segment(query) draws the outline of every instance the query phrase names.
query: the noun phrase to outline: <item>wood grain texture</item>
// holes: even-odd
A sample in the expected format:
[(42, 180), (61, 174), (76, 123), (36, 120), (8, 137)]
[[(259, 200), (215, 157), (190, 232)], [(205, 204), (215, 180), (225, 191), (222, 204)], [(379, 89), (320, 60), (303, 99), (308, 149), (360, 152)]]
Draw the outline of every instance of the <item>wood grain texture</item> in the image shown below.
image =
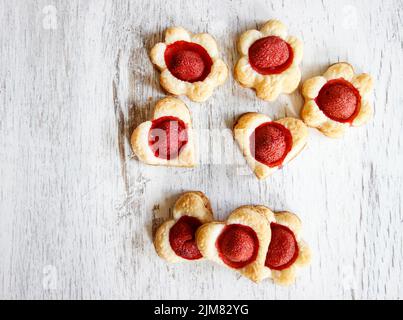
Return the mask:
[[(402, 27), (403, 5), (401, 1), (197, 1), (94, 1), (12, 1), (0, 0), (0, 146), (0, 298), (15, 299), (95, 299), (100, 298), (145, 299), (149, 298), (262, 299), (317, 298), (362, 299), (403, 298), (403, 166), (402, 126), (403, 122), (403, 31)], [(162, 40), (165, 27), (178, 24), (195, 32), (208, 32), (216, 37), (224, 59), (232, 69), (238, 57), (234, 43), (241, 32), (256, 27), (269, 18), (279, 18), (287, 24), (291, 33), (304, 40), (305, 51), (302, 67), (304, 79), (323, 72), (331, 62), (348, 61), (355, 66), (357, 72), (370, 72), (375, 78), (374, 104), (375, 118), (365, 127), (352, 130), (341, 140), (331, 140), (311, 129), (308, 148), (286, 168), (264, 181), (258, 181), (250, 172), (233, 140), (223, 138), (239, 114), (250, 111), (263, 112), (275, 118), (297, 114), (303, 102), (300, 93), (280, 97), (274, 104), (257, 100), (253, 92), (240, 87), (232, 77), (205, 103), (200, 104), (184, 99), (192, 111), (195, 129), (203, 129), (199, 145), (203, 163), (194, 169), (158, 168), (140, 164), (132, 155), (129, 138), (133, 128), (150, 117), (155, 101), (165, 96), (158, 83), (158, 74), (149, 61), (148, 52), (155, 43)], [(196, 264), (168, 265), (156, 256), (152, 243), (152, 230), (168, 216), (169, 209), (178, 194), (187, 190), (201, 190), (209, 196), (217, 217), (223, 219), (236, 207), (245, 204), (264, 204), (276, 210), (286, 209), (297, 213), (303, 220), (305, 238), (315, 253), (311, 267), (302, 271), (296, 284), (288, 288), (278, 287), (267, 281), (257, 285), (221, 267), (204, 262)], [(56, 9), (56, 28), (49, 28), (49, 13)], [(222, 159), (233, 154), (237, 163), (223, 164)]]

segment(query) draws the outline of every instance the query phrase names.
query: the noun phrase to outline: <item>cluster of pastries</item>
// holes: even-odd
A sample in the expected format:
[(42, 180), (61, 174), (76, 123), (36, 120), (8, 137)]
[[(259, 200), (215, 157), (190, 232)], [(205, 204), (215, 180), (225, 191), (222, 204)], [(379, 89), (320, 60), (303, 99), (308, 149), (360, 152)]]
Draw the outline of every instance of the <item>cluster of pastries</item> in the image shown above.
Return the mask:
[[(296, 269), (310, 262), (310, 249), (300, 238), (301, 223), (297, 216), (289, 212), (273, 213), (269, 208), (262, 206), (245, 206), (235, 209), (224, 222), (214, 221), (210, 203), (202, 192), (190, 192), (182, 195), (175, 204), (172, 219), (166, 222), (158, 229), (155, 239), (155, 247), (158, 254), (168, 262), (176, 262), (208, 259), (235, 270), (256, 282), (269, 278), (280, 284), (288, 284), (294, 282)], [(252, 112), (241, 115), (233, 126), (233, 135), (250, 168), (258, 179), (266, 178), (298, 156), (308, 143), (308, 127), (316, 128), (328, 137), (341, 137), (349, 127), (364, 125), (372, 116), (372, 108), (369, 98), (374, 84), (369, 74), (356, 74), (350, 64), (342, 62), (331, 65), (324, 74), (307, 79), (301, 86), (301, 92), (305, 102), (301, 110), (301, 119), (289, 117), (274, 120), (264, 114)], [(303, 44), (301, 40), (288, 34), (286, 26), (278, 20), (269, 20), (258, 30), (247, 30), (238, 38), (238, 49), (240, 57), (234, 68), (234, 77), (242, 87), (254, 89), (257, 97), (266, 101), (274, 101), (282, 94), (290, 94), (299, 87), (301, 79), (300, 63), (303, 57)], [(216, 41), (207, 33), (194, 34), (179, 26), (166, 29), (164, 42), (157, 43), (150, 52), (151, 61), (160, 71), (160, 85), (170, 94), (176, 96), (183, 95), (194, 102), (202, 102), (211, 97), (215, 89), (224, 84), (228, 76), (228, 67), (221, 58)], [(131, 139), (132, 148), (138, 159), (146, 164), (185, 167), (192, 167), (198, 164), (191, 115), (188, 107), (177, 97), (170, 96), (157, 102), (152, 119), (141, 124), (134, 130)]]
[[(361, 126), (371, 118), (372, 110), (369, 98), (373, 85), (372, 77), (367, 74), (355, 74), (352, 66), (347, 63), (335, 63), (323, 75), (308, 79), (303, 83), (301, 91), (305, 101), (301, 111), (301, 119), (289, 117), (275, 120), (270, 119), (267, 115), (251, 112), (240, 116), (233, 128), (233, 134), (248, 164), (258, 179), (264, 179), (296, 157), (304, 149), (308, 139), (308, 127), (316, 128), (328, 137), (340, 137), (351, 126)], [(274, 101), (280, 94), (289, 94), (298, 88), (301, 78), (300, 64), (303, 56), (303, 44), (301, 40), (288, 34), (286, 26), (278, 20), (269, 20), (258, 30), (247, 30), (239, 37), (238, 46), (240, 57), (234, 68), (235, 79), (244, 87), (255, 89), (257, 97), (267, 101)], [(170, 94), (187, 96), (190, 100), (199, 102), (207, 100), (216, 88), (224, 83), (228, 76), (228, 68), (220, 57), (217, 43), (211, 35), (204, 33), (194, 34), (180, 27), (172, 27), (165, 30), (165, 42), (157, 43), (150, 52), (151, 60), (161, 72), (160, 77), (161, 86)], [(138, 126), (133, 133), (131, 140), (133, 151), (140, 161), (153, 165), (192, 167), (197, 164), (197, 159), (189, 109), (179, 98), (169, 97), (158, 102), (155, 108), (153, 119)]]
[(171, 263), (182, 262), (194, 262), (202, 259), (206, 259), (236, 271), (255, 282), (259, 282), (270, 277), (276, 284), (287, 285), (294, 283), (297, 268), (310, 264), (311, 253), (307, 244), (300, 238), (301, 230), (301, 221), (295, 214), (288, 212), (279, 212), (275, 213), (265, 206), (248, 205), (237, 208), (229, 215), (226, 221), (214, 221), (212, 210), (208, 198), (201, 192), (186, 192), (179, 197), (173, 208), (173, 217), (161, 225), (156, 232), (154, 243), (157, 252), (160, 257)]

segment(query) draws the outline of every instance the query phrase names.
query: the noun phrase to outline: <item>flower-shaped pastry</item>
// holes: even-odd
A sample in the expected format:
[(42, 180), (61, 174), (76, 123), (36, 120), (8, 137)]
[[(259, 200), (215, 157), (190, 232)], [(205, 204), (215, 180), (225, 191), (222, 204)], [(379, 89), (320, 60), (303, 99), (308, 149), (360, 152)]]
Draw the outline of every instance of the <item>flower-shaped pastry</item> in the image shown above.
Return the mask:
[(226, 222), (213, 222), (205, 224), (199, 228), (196, 234), (197, 245), (200, 251), (205, 258), (236, 270), (253, 281), (258, 282), (267, 276), (264, 265), (267, 251), (270, 241), (270, 235), (271, 233), (269, 221), (263, 212), (267, 209), (260, 206), (243, 206), (233, 211), (228, 218)]
[(156, 104), (152, 121), (147, 121), (139, 125), (134, 131), (131, 138), (131, 142), (133, 150), (138, 159), (146, 164), (157, 165), (191, 167), (195, 165), (195, 152), (193, 134), (191, 126), (191, 119), (189, 110), (181, 100), (172, 97), (168, 97), (161, 100)]
[(301, 120), (289, 117), (273, 121), (267, 115), (256, 113), (246, 113), (239, 118), (234, 127), (234, 136), (240, 147), (249, 165), (259, 180), (267, 177), (275, 171), (293, 159), (300, 153), (307, 143), (308, 129)]
[(172, 263), (201, 259), (202, 255), (199, 250), (196, 244), (195, 237), (196, 230), (204, 223), (212, 221), (213, 215), (209, 200), (202, 192), (186, 192), (179, 197), (174, 206), (173, 211), (173, 219), (167, 221), (160, 226), (157, 230), (154, 241), (155, 249), (160, 257)]
[(282, 212), (273, 213), (270, 209), (266, 208), (265, 214), (271, 226), (271, 240), (267, 252), (265, 263), (267, 274), (268, 277), (272, 278), (275, 283), (283, 285), (287, 285), (291, 284), (295, 281), (297, 268), (308, 265), (311, 260), (311, 252), (309, 247), (304, 241), (300, 239), (301, 229), (301, 220), (294, 214), (286, 211)]
[(336, 138), (342, 136), (347, 128), (351, 126), (360, 126), (367, 122), (372, 116), (372, 108), (369, 100), (369, 96), (373, 86), (373, 81), (370, 75), (366, 74), (355, 74), (352, 66), (347, 63), (336, 63), (328, 68), (328, 70), (321, 76), (316, 76), (305, 81), (302, 87), (302, 93), (305, 99), (305, 103), (301, 112), (301, 117), (307, 125), (318, 129), (327, 136)]
[(150, 54), (152, 62), (161, 70), (160, 81), (163, 88), (170, 93), (176, 95), (186, 95), (189, 99), (199, 102), (204, 101), (212, 95), (214, 89), (225, 82), (228, 74), (228, 69), (224, 62), (219, 58), (219, 54), (216, 42), (213, 37), (206, 33), (192, 34), (183, 28), (179, 27), (171, 27), (166, 30), (165, 37), (165, 42), (156, 44), (152, 49)]
[(301, 78), (301, 72), (299, 67), (303, 54), (303, 42), (292, 36), (287, 36), (287, 28), (283, 23), (277, 20), (268, 20), (260, 30), (249, 30), (243, 33), (240, 38), (238, 44), (238, 50), (241, 56), (235, 67), (235, 77), (242, 86), (249, 88), (254, 88), (258, 97), (267, 101), (274, 101), (281, 93), (291, 93), (297, 88)]

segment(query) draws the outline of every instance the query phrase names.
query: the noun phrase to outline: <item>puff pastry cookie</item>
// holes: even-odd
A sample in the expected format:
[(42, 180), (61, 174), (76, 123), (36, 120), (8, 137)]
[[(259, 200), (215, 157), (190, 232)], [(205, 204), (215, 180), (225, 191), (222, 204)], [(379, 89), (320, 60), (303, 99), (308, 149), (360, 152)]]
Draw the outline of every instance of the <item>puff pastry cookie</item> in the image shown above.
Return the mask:
[(359, 126), (365, 124), (372, 116), (372, 109), (369, 97), (373, 87), (373, 81), (370, 75), (366, 74), (355, 74), (352, 66), (347, 63), (336, 63), (328, 68), (328, 70), (321, 76), (316, 76), (305, 81), (302, 87), (302, 93), (305, 99), (305, 103), (301, 112), (301, 117), (307, 125), (318, 129), (327, 136), (336, 138), (342, 136), (347, 128), (351, 126)]
[(173, 209), (173, 218), (160, 226), (157, 230), (154, 241), (155, 249), (160, 257), (172, 263), (202, 259), (202, 255), (196, 244), (195, 237), (196, 230), (203, 224), (213, 220), (212, 210), (208, 198), (201, 192), (188, 192), (181, 195), (176, 202)]
[(303, 43), (295, 37), (287, 35), (287, 28), (283, 23), (277, 20), (268, 20), (260, 30), (248, 30), (241, 35), (238, 44), (238, 50), (241, 56), (235, 67), (235, 77), (242, 86), (249, 88), (254, 88), (258, 97), (267, 101), (274, 101), (281, 93), (291, 93), (297, 88), (301, 78), (301, 72), (299, 66), (303, 56)]
[(289, 117), (273, 121), (268, 116), (258, 113), (246, 113), (239, 118), (236, 123), (233, 130), (235, 139), (238, 143), (249, 165), (258, 179), (264, 179), (290, 161), (300, 153), (307, 143), (308, 131), (307, 127), (301, 120)]
[(147, 164), (156, 165), (191, 167), (195, 165), (195, 154), (194, 141), (191, 123), (191, 118), (189, 110), (181, 100), (173, 97), (167, 97), (157, 102), (154, 111), (153, 120), (142, 123), (134, 130), (131, 139), (132, 148), (139, 160)]
[(286, 211), (274, 213), (269, 209), (263, 211), (271, 225), (271, 240), (266, 255), (265, 266), (267, 277), (272, 278), (276, 284), (285, 285), (290, 285), (295, 281), (297, 269), (309, 264), (311, 260), (311, 251), (308, 245), (300, 238), (301, 232), (301, 220), (294, 214)]
[(156, 44), (152, 49), (150, 54), (152, 62), (161, 70), (160, 81), (163, 88), (170, 93), (176, 95), (186, 95), (189, 99), (199, 102), (204, 101), (212, 95), (214, 89), (218, 86), (223, 84), (227, 78), (228, 74), (228, 69), (225, 63), (219, 58), (219, 54), (216, 42), (213, 37), (206, 33), (193, 34), (180, 27), (171, 27), (166, 30), (165, 37), (165, 42)]
[(271, 232), (269, 222), (264, 213), (267, 208), (260, 206), (243, 206), (233, 211), (228, 218), (226, 222), (214, 222), (208, 223), (200, 227), (196, 234), (196, 239), (199, 250), (205, 258), (230, 268), (236, 270), (253, 281), (258, 282), (268, 275), (264, 265), (268, 246), (270, 242)]

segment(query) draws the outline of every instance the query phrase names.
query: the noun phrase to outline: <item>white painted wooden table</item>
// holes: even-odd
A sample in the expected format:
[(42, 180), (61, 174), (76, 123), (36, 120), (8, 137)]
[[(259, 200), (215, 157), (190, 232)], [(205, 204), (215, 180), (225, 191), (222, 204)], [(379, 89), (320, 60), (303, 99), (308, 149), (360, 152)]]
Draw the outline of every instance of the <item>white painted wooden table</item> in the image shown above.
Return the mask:
[[(182, 299), (191, 298), (254, 299), (325, 298), (360, 299), (403, 298), (403, 213), (402, 204), (403, 174), (403, 146), (401, 141), (403, 120), (403, 1), (178, 1), (112, 1), (0, 0), (0, 19), (0, 298), (67, 298)], [(246, 29), (257, 27), (270, 18), (282, 19), (289, 27), (290, 33), (300, 37), (306, 43), (302, 67), (304, 79), (323, 72), (330, 63), (349, 60), (359, 72), (371, 72), (376, 82), (374, 97), (375, 114), (373, 121), (365, 127), (350, 131), (342, 140), (331, 140), (312, 130), (308, 147), (294, 162), (265, 181), (259, 182), (250, 172), (232, 139), (219, 143), (217, 138), (204, 132), (200, 152), (206, 156), (213, 147), (218, 158), (204, 157), (201, 165), (194, 169), (157, 168), (145, 166), (133, 158), (128, 139), (134, 127), (150, 117), (155, 102), (165, 96), (158, 83), (158, 73), (149, 62), (148, 51), (157, 42), (162, 40), (165, 28), (171, 25), (181, 25), (196, 32), (208, 32), (216, 37), (226, 62), (232, 68), (237, 59), (235, 44), (237, 36)], [(196, 189), (205, 192), (210, 198), (217, 217), (224, 219), (236, 206), (253, 203), (296, 212), (303, 219), (305, 237), (313, 249), (314, 257), (311, 267), (301, 271), (296, 285), (286, 288), (275, 286), (269, 281), (256, 285), (228, 270), (206, 262), (182, 265), (168, 265), (156, 256), (152, 243), (152, 229), (168, 216), (168, 209), (180, 192)], [(297, 114), (303, 100), (298, 92), (272, 103), (257, 100), (253, 92), (240, 87), (231, 76), (226, 84), (214, 93), (214, 97), (201, 105), (184, 99), (192, 111), (195, 127), (217, 133), (228, 132), (237, 116), (248, 111), (260, 111), (274, 117)], [(236, 163), (222, 164), (219, 157), (233, 153)]]

